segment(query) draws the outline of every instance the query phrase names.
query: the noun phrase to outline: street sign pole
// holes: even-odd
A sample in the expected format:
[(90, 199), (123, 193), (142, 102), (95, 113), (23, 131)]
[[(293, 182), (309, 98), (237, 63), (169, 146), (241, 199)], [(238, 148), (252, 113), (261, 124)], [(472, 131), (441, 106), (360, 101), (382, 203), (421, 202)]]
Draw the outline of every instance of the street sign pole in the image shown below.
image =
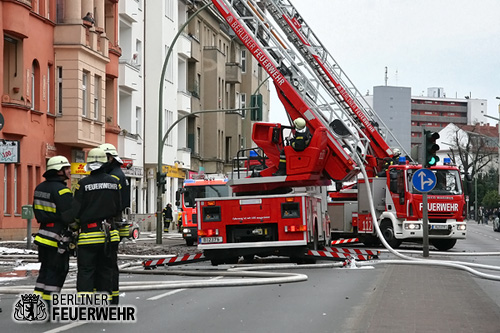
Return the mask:
[(427, 192), (426, 192), (424, 193), (423, 194), (423, 243), (423, 257), (429, 257), (429, 238), (428, 217), (428, 207)]
[(429, 257), (429, 234), (428, 211), (428, 199), (427, 192), (431, 191), (435, 186), (437, 181), (436, 177), (432, 171), (428, 169), (425, 168), (417, 170), (413, 175), (412, 180), (413, 187), (422, 194), (422, 229), (423, 245), (423, 257)]

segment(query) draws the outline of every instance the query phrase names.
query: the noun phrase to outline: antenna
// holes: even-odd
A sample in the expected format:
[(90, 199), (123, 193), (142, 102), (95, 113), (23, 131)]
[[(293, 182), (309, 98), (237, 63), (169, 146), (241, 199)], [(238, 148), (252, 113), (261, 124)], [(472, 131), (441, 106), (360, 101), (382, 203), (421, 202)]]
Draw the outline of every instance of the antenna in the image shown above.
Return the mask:
[(388, 69), (386, 65), (385, 70), (385, 86), (387, 86), (388, 80)]

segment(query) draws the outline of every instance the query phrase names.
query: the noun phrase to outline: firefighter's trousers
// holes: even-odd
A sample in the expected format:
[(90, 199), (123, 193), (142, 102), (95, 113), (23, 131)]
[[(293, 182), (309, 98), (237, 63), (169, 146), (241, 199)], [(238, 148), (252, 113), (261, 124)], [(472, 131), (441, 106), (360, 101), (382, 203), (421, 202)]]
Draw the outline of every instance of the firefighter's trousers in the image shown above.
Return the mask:
[(113, 265), (112, 274), (112, 293), (111, 304), (118, 305), (119, 303), (119, 274), (118, 259), (117, 257), (119, 242), (111, 242), (110, 245), (110, 252), (111, 260)]
[(112, 294), (112, 287), (113, 267), (114, 267), (112, 251), (108, 247), (107, 249), (105, 243), (96, 244), (79, 245), (78, 250), (78, 255), (77, 260), (78, 264), (77, 285), (77, 289), (78, 293), (83, 293), (104, 292), (110, 295)]
[(63, 253), (58, 253), (58, 248), (50, 246), (45, 246), (39, 245), (38, 250), (38, 259), (41, 264), (38, 277), (35, 285), (35, 289), (34, 293), (40, 295), (45, 301), (50, 302), (52, 293), (59, 293), (65, 281), (69, 268), (69, 254), (68, 250)]

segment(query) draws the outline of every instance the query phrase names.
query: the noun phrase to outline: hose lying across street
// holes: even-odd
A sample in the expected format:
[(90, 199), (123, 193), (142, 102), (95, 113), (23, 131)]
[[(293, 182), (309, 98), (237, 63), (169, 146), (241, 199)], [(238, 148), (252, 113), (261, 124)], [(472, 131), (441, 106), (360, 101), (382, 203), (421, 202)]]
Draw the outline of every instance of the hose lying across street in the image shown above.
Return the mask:
[[(277, 270), (334, 268), (346, 266), (344, 262), (313, 264), (299, 265), (295, 264), (238, 265), (227, 268), (221, 267), (199, 267), (195, 270), (191, 269), (173, 270), (169, 269), (157, 270), (145, 270), (139, 265), (125, 264), (120, 267), (120, 272), (129, 274), (162, 275), (196, 276), (201, 277), (227, 277), (227, 279), (221, 280), (142, 281), (126, 282), (120, 282), (120, 291), (144, 291), (174, 289), (243, 286), (250, 286), (299, 282), (308, 280), (308, 276), (304, 274), (269, 272), (262, 272), (266, 270)], [(478, 277), (496, 281), (500, 281), (500, 276), (481, 272), (472, 268), (500, 271), (500, 267), (496, 266), (462, 262), (418, 258), (407, 256), (395, 250), (387, 243), (382, 234), (378, 223), (374, 223), (378, 237), (386, 249), (401, 260), (373, 260), (366, 262), (351, 262), (355, 266), (371, 266), (381, 264), (393, 264), (439, 266), (464, 270)], [(33, 291), (33, 286), (6, 286), (0, 287), (0, 294), (13, 294), (28, 293)], [(0, 255), (0, 261), (10, 260), (36, 261), (36, 255)], [(377, 221), (369, 184), (365, 182), (367, 188), (371, 214), (374, 221)], [(75, 292), (76, 284), (66, 283), (62, 290)], [(473, 255), (500, 255), (499, 252), (487, 252), (485, 253), (474, 253)], [(358, 163), (365, 179), (369, 179), (362, 163)], [(120, 258), (133, 259), (139, 258), (136, 256), (119, 255)], [(472, 255), (467, 253), (446, 253), (446, 255)]]

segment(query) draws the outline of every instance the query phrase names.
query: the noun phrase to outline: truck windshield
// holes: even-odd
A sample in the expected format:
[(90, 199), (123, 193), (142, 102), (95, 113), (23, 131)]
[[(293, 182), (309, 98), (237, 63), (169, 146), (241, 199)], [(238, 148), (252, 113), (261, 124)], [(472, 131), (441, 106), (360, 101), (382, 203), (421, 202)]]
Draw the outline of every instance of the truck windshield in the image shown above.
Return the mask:
[(198, 198), (221, 197), (225, 197), (229, 195), (228, 189), (228, 185), (201, 185), (199, 186), (186, 186), (184, 194), (184, 203), (186, 207), (190, 207), (195, 208), (195, 199)]
[[(437, 181), (436, 185), (433, 190), (428, 192), (429, 195), (461, 195), (463, 191), (460, 179), (460, 175), (458, 170), (434, 170), (430, 170), (435, 174)], [(418, 170), (408, 170), (408, 186), (410, 193), (415, 193), (417, 194), (421, 193), (414, 188), (412, 183), (412, 179), (413, 173)]]

